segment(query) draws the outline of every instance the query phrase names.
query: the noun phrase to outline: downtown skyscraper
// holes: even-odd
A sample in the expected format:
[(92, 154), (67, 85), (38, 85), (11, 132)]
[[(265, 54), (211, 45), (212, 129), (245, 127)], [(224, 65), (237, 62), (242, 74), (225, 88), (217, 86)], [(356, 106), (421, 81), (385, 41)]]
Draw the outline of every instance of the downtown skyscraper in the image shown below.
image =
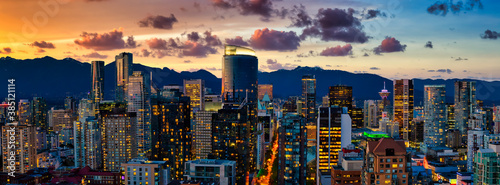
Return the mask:
[(104, 61), (92, 61), (91, 69), (92, 81), (92, 87), (90, 97), (96, 107), (97, 107), (102, 100), (103, 100), (104, 94), (104, 73), (105, 75)]
[(197, 111), (202, 110), (204, 109), (205, 89), (205, 84), (203, 79), (193, 79), (189, 80), (183, 80), (184, 86), (183, 85), (184, 91), (184, 95), (188, 97), (190, 97), (190, 101), (191, 111), (193, 113)]
[(132, 53), (127, 53), (123, 52), (125, 53), (121, 53), (115, 57), (115, 61), (117, 73), (117, 81), (115, 92), (115, 100), (119, 102), (125, 102), (127, 99), (126, 100), (128, 81), (129, 83), (129, 76), (131, 76), (133, 72), (133, 57)]
[(474, 112), (477, 107), (476, 90), (476, 81), (456, 81), (454, 85), (455, 85), (455, 92), (454, 99), (455, 103), (454, 108), (455, 124), (455, 128), (459, 130), (462, 137), (462, 143), (466, 143), (468, 124), (469, 116)]
[(150, 102), (150, 82), (149, 74), (145, 74), (141, 71), (134, 71), (132, 75), (129, 77), (129, 81), (127, 85), (127, 108), (128, 112), (136, 113), (137, 128), (135, 130), (138, 132), (136, 133), (137, 139), (137, 146), (138, 154), (142, 155), (148, 152), (151, 148), (151, 124), (150, 117), (151, 119)]
[(315, 123), (317, 118), (316, 115), (316, 80), (314, 75), (308, 75), (303, 75), (302, 78), (302, 104), (303, 102), (302, 111), (302, 116), (306, 118), (306, 122), (314, 124)]
[(394, 91), (393, 100), (394, 98), (393, 115), (393, 121), (398, 122), (399, 124), (399, 130), (400, 138), (406, 141), (410, 140), (409, 139), (409, 131), (411, 123), (413, 118), (414, 96), (414, 89), (413, 80), (407, 79), (403, 79), (399, 80), (393, 80)]
[(281, 126), (278, 132), (278, 158), (277, 156), (278, 164), (278, 184), (288, 185), (286, 184), (295, 185), (297, 184), (302, 185), (306, 185), (307, 153), (307, 149), (306, 142), (307, 144), (306, 124), (305, 119), (296, 113), (287, 113), (282, 120)]
[(428, 147), (432, 147), (445, 146), (446, 142), (446, 136), (445, 132), (447, 128), (447, 119), (445, 99), (445, 85), (425, 85), (424, 88), (424, 145), (423, 149), (425, 153)]

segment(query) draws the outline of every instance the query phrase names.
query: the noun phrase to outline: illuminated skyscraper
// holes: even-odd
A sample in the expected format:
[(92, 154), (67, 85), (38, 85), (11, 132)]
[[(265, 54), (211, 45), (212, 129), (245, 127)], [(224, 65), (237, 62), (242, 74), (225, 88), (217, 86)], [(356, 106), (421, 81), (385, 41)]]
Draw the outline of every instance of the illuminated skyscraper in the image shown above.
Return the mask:
[(455, 112), (454, 104), (447, 104), (447, 113), (446, 111), (447, 117), (447, 121), (448, 127), (447, 125), (447, 130), (452, 130), (456, 129), (456, 124), (454, 110)]
[(236, 161), (236, 185), (245, 184), (247, 177), (247, 173), (255, 171), (256, 157), (253, 156), (256, 155), (254, 150), (256, 143), (251, 143), (256, 141), (251, 136), (251, 132), (248, 131), (249, 127), (249, 114), (248, 105), (240, 107), (226, 104), (223, 109), (218, 110), (217, 113), (212, 115), (212, 154), (215, 159), (231, 160)]
[(362, 128), (363, 126), (363, 112), (359, 109), (357, 109), (355, 114), (352, 112), (356, 110), (355, 109), (353, 105), (353, 95), (352, 86), (340, 85), (335, 85), (337, 86), (333, 86), (329, 87), (329, 96), (330, 106), (346, 107), (348, 109), (348, 113), (349, 115), (352, 119), (352, 127), (355, 128)]
[[(258, 60), (253, 49), (230, 45), (226, 45), (223, 58), (222, 71), (222, 93), (223, 103), (239, 106), (239, 109), (245, 107), (246, 116), (245, 123), (239, 123), (243, 125), (247, 125), (245, 129), (240, 130), (240, 135), (245, 136), (244, 140), (248, 140), (245, 148), (243, 152), (246, 155), (239, 155), (245, 158), (246, 164), (243, 166), (237, 161), (237, 168), (244, 170), (245, 173), (252, 173), (256, 170), (257, 152), (257, 138), (256, 134), (257, 130), (257, 123), (258, 83), (257, 79), (258, 69)], [(240, 173), (240, 177), (245, 178), (245, 174)]]
[(127, 105), (122, 103), (108, 102), (102, 102), (99, 107), (100, 113), (99, 121), (102, 125), (101, 130), (102, 135), (103, 169), (106, 171), (120, 171), (122, 163), (126, 163), (132, 159), (137, 157), (136, 124), (136, 113), (126, 111)]
[(151, 148), (151, 124), (150, 119), (151, 115), (150, 110), (150, 81), (149, 74), (145, 74), (141, 71), (134, 71), (132, 75), (129, 77), (129, 81), (127, 87), (127, 96), (128, 112), (136, 113), (137, 127), (135, 130), (137, 131), (137, 144), (138, 154), (142, 155), (148, 152)]
[(95, 104), (93, 105), (98, 106), (101, 101), (103, 100), (104, 94), (104, 73), (105, 69), (104, 67), (105, 65), (104, 61), (92, 61), (91, 69), (92, 77), (92, 85), (91, 98)]
[(390, 120), (392, 117), (392, 113), (391, 103), (388, 97), (390, 94), (390, 92), (386, 89), (385, 85), (385, 81), (384, 84), (384, 89), (381, 90), (381, 92), (379, 92), (380, 98), (381, 96), (381, 101), (378, 102), (378, 120), (379, 122), (382, 118), (382, 114), (383, 112), (387, 112), (388, 114), (387, 116)]
[(51, 130), (55, 132), (59, 132), (65, 129), (72, 129), (73, 127), (73, 122), (76, 121), (76, 114), (75, 117), (70, 109), (67, 110), (63, 109), (56, 110), (53, 106), (48, 112), (48, 122), (49, 130)]
[(414, 95), (413, 81), (409, 79), (403, 79), (399, 80), (394, 80), (394, 98), (393, 121), (399, 123), (399, 129), (400, 138), (404, 140), (409, 140), (409, 130), (413, 117)]
[(184, 96), (190, 97), (190, 101), (191, 111), (193, 113), (197, 111), (205, 109), (204, 108), (204, 95), (205, 95), (204, 91), (205, 87), (204, 80), (202, 79), (194, 79), (190, 80), (184, 80)]
[(306, 161), (307, 153), (307, 147), (306, 145), (307, 139), (305, 118), (302, 117), (295, 113), (289, 113), (284, 116), (278, 132), (278, 155), (276, 159), (278, 162), (278, 184), (289, 185), (306, 185), (306, 169), (307, 159)]
[(126, 99), (127, 91), (127, 87), (129, 80), (129, 76), (131, 76), (133, 72), (133, 57), (132, 53), (127, 53), (123, 52), (125, 53), (121, 53), (115, 57), (116, 68), (117, 72), (117, 76), (116, 97), (116, 101), (120, 102), (124, 102), (128, 99)]
[(454, 108), (456, 127), (460, 132), (462, 136), (462, 142), (465, 143), (467, 135), (468, 121), (470, 114), (472, 114), (477, 107), (476, 90), (476, 81), (456, 81), (454, 85), (455, 85), (455, 94), (454, 99), (455, 103)]
[(18, 106), (17, 113), (17, 114), (19, 118), (19, 124), (21, 125), (25, 125), (33, 123), (31, 121), (32, 118), (30, 106), (30, 101), (26, 99), (20, 99)]
[(152, 153), (151, 158), (154, 160), (165, 161), (171, 172), (171, 178), (174, 180), (182, 180), (183, 178), (185, 162), (192, 159), (192, 142), (190, 126), (190, 101), (189, 97), (183, 96), (181, 92), (177, 89), (171, 89), (161, 91), (162, 96), (152, 98), (152, 118), (151, 122), (152, 128)]
[(365, 100), (364, 103), (363, 113), (364, 117), (364, 123), (366, 128), (378, 128), (379, 126), (378, 113), (378, 105), (377, 107), (378, 101), (374, 100)]
[(40, 127), (45, 130), (47, 130), (50, 132), (52, 130), (48, 130), (47, 114), (47, 105), (45, 99), (41, 97), (34, 97), (30, 105), (31, 105), (30, 109), (31, 109), (32, 120), (32, 124), (36, 127)]
[(11, 167), (15, 167), (15, 173), (26, 173), (30, 170), (37, 167), (37, 156), (35, 142), (35, 127), (28, 125), (19, 125), (16, 123), (10, 123), (2, 127), (2, 134), (1, 132), (2, 140), (2, 152), (3, 172), (11, 172)]
[(271, 102), (273, 99), (273, 85), (271, 84), (259, 84), (258, 87), (258, 100), (262, 100), (265, 94), (267, 94)]
[(256, 103), (257, 101), (258, 85), (257, 80), (258, 64), (258, 60), (256, 56), (254, 51), (248, 48), (241, 47), (229, 45), (226, 45), (225, 49), (225, 53), (223, 57), (222, 74), (222, 93), (224, 102), (242, 103), (246, 98), (246, 102), (251, 103)]
[(83, 99), (79, 102), (78, 115), (78, 120), (74, 122), (74, 148), (75, 156), (74, 154), (75, 167), (83, 167), (88, 166), (93, 169), (102, 169), (102, 155), (103, 157), (102, 148), (102, 143), (101, 126), (98, 120), (93, 113), (93, 100)]
[(430, 147), (445, 146), (446, 142), (446, 136), (445, 132), (447, 128), (447, 120), (445, 98), (445, 85), (425, 85), (424, 88), (424, 125), (424, 144), (428, 148)]
[(351, 134), (352, 124), (350, 116), (347, 113), (347, 108), (342, 108), (334, 106), (332, 107), (320, 107), (318, 111), (317, 136), (317, 144), (316, 159), (317, 175), (316, 179), (318, 185), (320, 180), (319, 176), (326, 173), (327, 174), (329, 173), (332, 166), (336, 166), (338, 163), (338, 158), (340, 149), (347, 146), (347, 145), (351, 144)]
[(306, 75), (302, 75), (302, 96), (303, 102), (302, 111), (302, 115), (306, 118), (306, 122), (310, 124), (314, 124), (316, 121), (316, 80), (314, 75), (308, 75), (310, 74)]
[(70, 97), (66, 97), (65, 100), (64, 107), (65, 105), (64, 109), (67, 110), (71, 110), (72, 113), (76, 113), (77, 109), (76, 104), (76, 102), (74, 98), (69, 96)]

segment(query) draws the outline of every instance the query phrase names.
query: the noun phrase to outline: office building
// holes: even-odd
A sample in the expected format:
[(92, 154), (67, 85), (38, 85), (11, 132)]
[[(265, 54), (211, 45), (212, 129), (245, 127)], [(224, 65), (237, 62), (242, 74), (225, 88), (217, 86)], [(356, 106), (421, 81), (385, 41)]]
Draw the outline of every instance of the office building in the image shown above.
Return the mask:
[(205, 87), (204, 80), (200, 79), (194, 79), (190, 80), (184, 80), (183, 82), (184, 84), (183, 89), (184, 95), (190, 98), (190, 104), (192, 113), (193, 113), (200, 110), (204, 110), (204, 105)]
[(331, 170), (331, 166), (335, 166), (338, 164), (338, 160), (339, 152), (341, 148), (351, 144), (351, 119), (348, 114), (347, 108), (333, 107), (320, 107), (318, 111), (317, 135), (316, 158), (317, 175), (316, 179), (318, 185), (320, 180), (320, 176), (324, 174), (330, 175)]
[(273, 85), (271, 84), (259, 84), (258, 87), (258, 100), (262, 100), (265, 94), (267, 94), (271, 102), (273, 99)]
[(399, 129), (400, 127), (400, 138), (404, 140), (408, 140), (409, 136), (409, 129), (411, 122), (413, 118), (414, 96), (414, 88), (413, 81), (408, 79), (403, 79), (399, 80), (393, 80), (394, 91), (393, 98), (394, 99), (393, 104), (394, 104), (393, 109), (393, 121), (400, 123)]
[(18, 173), (26, 173), (30, 170), (37, 167), (36, 155), (35, 136), (35, 127), (30, 125), (20, 125), (16, 122), (10, 123), (2, 127), (2, 155), (3, 172), (9, 173), (13, 171), (17, 174)]
[(278, 163), (278, 184), (288, 185), (286, 184), (295, 185), (305, 185), (306, 183), (307, 159), (306, 161), (307, 153), (307, 148), (306, 144), (307, 140), (306, 127), (306, 119), (295, 113), (287, 113), (281, 121), (281, 126), (278, 130), (278, 153), (277, 157)]
[(424, 88), (424, 118), (424, 131), (424, 144), (427, 148), (432, 147), (445, 146), (446, 141), (446, 137), (445, 132), (448, 127), (447, 122), (447, 117), (446, 112), (447, 108), (445, 102), (446, 95), (445, 94), (445, 85), (425, 85)]
[(184, 176), (186, 180), (191, 181), (195, 181), (209, 183), (213, 183), (221, 185), (235, 185), (236, 179), (236, 161), (225, 160), (205, 159), (198, 160), (188, 161), (185, 164), (185, 171)]
[(337, 166), (333, 166), (331, 172), (331, 185), (345, 185), (347, 184), (352, 185), (362, 185), (362, 176), (361, 178), (363, 163), (363, 154), (361, 150), (354, 148), (354, 145), (349, 145), (345, 148), (342, 148), (339, 157), (339, 163)]
[[(446, 105), (447, 125), (447, 130), (451, 130), (456, 129), (455, 125), (456, 125), (455, 117), (454, 110), (455, 112), (454, 104), (448, 104)], [(461, 139), (461, 136), (460, 137)]]
[(77, 110), (76, 103), (75, 99), (72, 97), (69, 96), (65, 98), (64, 103), (64, 109), (67, 110), (72, 110), (70, 111), (76, 113)]
[(129, 78), (127, 89), (127, 106), (128, 112), (132, 112), (136, 114), (137, 128), (134, 129), (137, 131), (136, 136), (138, 154), (142, 156), (143, 155), (151, 150), (151, 124), (150, 120), (151, 116), (150, 105), (150, 81), (149, 74), (146, 74), (141, 71), (134, 71), (132, 75)]
[(127, 99), (127, 92), (128, 92), (127, 88), (129, 80), (129, 77), (132, 76), (133, 70), (133, 57), (132, 53), (128, 53), (124, 52), (117, 55), (116, 55), (115, 59), (117, 79), (117, 83), (115, 93), (115, 100), (118, 102), (125, 102)]
[(151, 161), (146, 158), (134, 158), (128, 162), (120, 164), (124, 175), (124, 184), (147, 185), (164, 185), (170, 183), (170, 171), (166, 164), (166, 161)]
[(455, 85), (455, 97), (454, 95), (455, 106), (454, 104), (455, 112), (454, 110), (455, 116), (456, 128), (461, 132), (462, 136), (462, 142), (464, 143), (466, 142), (468, 125), (468, 121), (470, 114), (472, 114), (477, 107), (476, 90), (476, 81), (456, 81), (454, 85)]
[(409, 164), (410, 154), (406, 150), (405, 141), (401, 140), (395, 140), (391, 138), (383, 138), (377, 141), (368, 141), (363, 169), (363, 178), (364, 184), (409, 184), (410, 176)]
[(453, 149), (457, 149), (460, 147), (461, 147), (462, 138), (459, 130), (457, 129), (451, 129), (453, 130), (448, 130), (446, 133), (446, 147), (452, 148)]
[(111, 171), (113, 172), (121, 170), (121, 164), (129, 161), (132, 159), (137, 157), (137, 141), (136, 130), (137, 126), (136, 113), (126, 111), (127, 105), (122, 103), (112, 102), (102, 102), (99, 107), (100, 114), (99, 121), (103, 127), (101, 127), (102, 139), (103, 167), (104, 171)]
[(420, 144), (424, 141), (424, 119), (422, 118), (414, 118), (411, 122), (410, 129), (409, 146), (413, 148), (420, 148)]
[(302, 101), (303, 105), (302, 108), (302, 113), (303, 117), (305, 117), (308, 124), (314, 124), (316, 121), (316, 80), (314, 75), (308, 75), (310, 74), (306, 75), (302, 75)]
[[(329, 99), (330, 103), (329, 106), (347, 107), (348, 108), (348, 112), (351, 117), (352, 113), (352, 109), (353, 107), (352, 103), (353, 101), (352, 88), (351, 86), (341, 85), (335, 85), (337, 86), (333, 86), (329, 87)], [(353, 127), (355, 126), (354, 124)]]
[(161, 90), (161, 97), (152, 98), (152, 117), (151, 121), (152, 125), (152, 142), (153, 146), (152, 151), (152, 159), (160, 161), (166, 161), (166, 165), (170, 168), (172, 180), (181, 180), (183, 177), (183, 171), (184, 163), (192, 158), (192, 142), (190, 126), (190, 101), (189, 97), (183, 96), (181, 91), (177, 89)]
[(237, 46), (227, 45), (225, 47), (225, 52), (223, 57), (222, 74), (222, 90), (221, 94), (224, 102), (230, 102), (241, 103), (245, 101), (248, 103), (256, 103), (257, 101), (258, 86), (257, 81), (258, 64), (258, 60), (256, 56), (254, 51), (248, 48), (241, 47)]
[(48, 130), (49, 132), (53, 131), (48, 129), (47, 116), (47, 106), (46, 101), (44, 98), (40, 97), (34, 97), (32, 101), (31, 102), (30, 106), (32, 118), (31, 119), (32, 123), (34, 126), (43, 128), (44, 130)]
[(101, 101), (103, 100), (104, 96), (104, 85), (105, 65), (104, 61), (92, 61), (91, 69), (92, 79), (92, 90), (90, 95), (90, 99), (93, 101), (94, 105), (98, 106)]

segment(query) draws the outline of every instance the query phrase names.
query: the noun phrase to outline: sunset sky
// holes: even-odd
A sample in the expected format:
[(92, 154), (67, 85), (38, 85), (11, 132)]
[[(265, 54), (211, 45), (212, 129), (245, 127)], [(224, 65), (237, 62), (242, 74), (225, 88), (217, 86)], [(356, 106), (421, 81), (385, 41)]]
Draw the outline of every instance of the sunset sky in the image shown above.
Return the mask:
[(166, 67), (179, 71), (191, 71), (203, 68), (219, 77), (224, 43), (245, 45), (256, 50), (260, 71), (274, 71), (280, 69), (292, 69), (298, 66), (318, 66), (325, 69), (334, 69), (356, 72), (374, 73), (389, 78), (469, 78), (493, 80), (500, 80), (500, 10), (500, 1), (462, 0), (444, 1), (426, 0), (239, 0), (18, 0), (1, 0), (0, 5), (0, 57), (10, 56), (14, 58), (25, 59), (49, 56), (60, 59), (70, 57), (83, 62), (102, 60), (108, 63), (114, 61), (114, 56), (121, 52), (134, 52), (134, 62), (154, 67)]

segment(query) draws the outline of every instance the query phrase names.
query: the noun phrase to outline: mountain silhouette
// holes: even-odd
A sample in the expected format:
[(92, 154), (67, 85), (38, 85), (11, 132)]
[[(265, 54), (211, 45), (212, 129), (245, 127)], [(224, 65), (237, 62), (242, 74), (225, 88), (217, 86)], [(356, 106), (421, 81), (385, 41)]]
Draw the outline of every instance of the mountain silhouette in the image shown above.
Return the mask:
[[(16, 100), (23, 99), (30, 99), (34, 96), (40, 96), (45, 98), (53, 104), (61, 104), (66, 96), (72, 96), (79, 99), (87, 96), (91, 87), (91, 65), (69, 58), (58, 60), (48, 56), (41, 58), (20, 60), (9, 57), (0, 58), (0, 78), (6, 90), (0, 91), (0, 97), (7, 97), (7, 79), (14, 78), (16, 86)], [(371, 99), (380, 100), (379, 93), (386, 82), (386, 87), (391, 93), (390, 97), (392, 101), (393, 81), (375, 74), (359, 73), (354, 73), (338, 70), (327, 70), (316, 67), (299, 67), (292, 70), (281, 70), (270, 72), (258, 72), (258, 84), (273, 84), (274, 97), (283, 98), (301, 95), (301, 79), (304, 74), (310, 74), (315, 75), (317, 82), (317, 101), (321, 103), (321, 98), (328, 94), (328, 87), (341, 84), (353, 87), (353, 96), (358, 106), (362, 105), (363, 100)], [(204, 79), (206, 87), (211, 88), (214, 93), (221, 93), (221, 79), (204, 69), (193, 72), (177, 72), (166, 67), (162, 68), (149, 67), (141, 64), (133, 64), (134, 71), (141, 71), (152, 74), (153, 81), (158, 88), (168, 85), (175, 84), (182, 85), (184, 79)], [(440, 79), (436, 80), (428, 79), (414, 79), (414, 87), (415, 105), (422, 105), (424, 85), (446, 84), (446, 103), (453, 103), (454, 91), (454, 81), (461, 80), (473, 81), (469, 79)], [(477, 82), (477, 98), (484, 101), (486, 105), (500, 104), (500, 81), (491, 82), (479, 80), (473, 80)], [(112, 100), (114, 96), (114, 90), (116, 83), (116, 64), (112, 62), (105, 66), (105, 99)]]

